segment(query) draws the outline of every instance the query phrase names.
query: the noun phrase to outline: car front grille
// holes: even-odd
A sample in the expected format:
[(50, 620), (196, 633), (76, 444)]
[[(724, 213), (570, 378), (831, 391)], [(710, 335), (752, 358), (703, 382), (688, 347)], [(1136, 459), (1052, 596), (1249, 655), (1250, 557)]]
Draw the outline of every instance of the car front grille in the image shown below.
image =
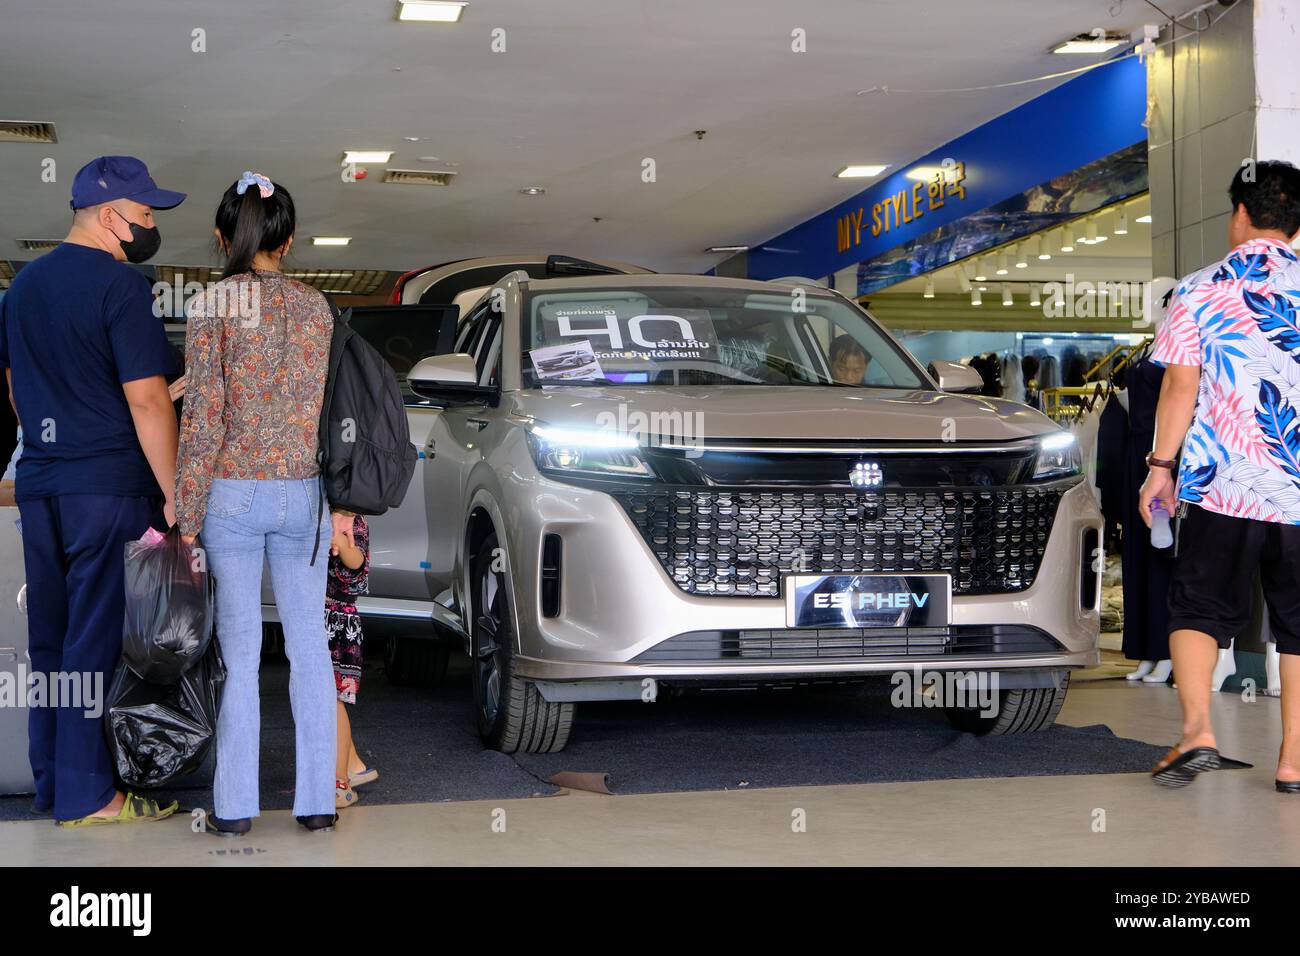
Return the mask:
[(1064, 652), (1064, 647), (1040, 628), (1021, 625), (964, 625), (939, 628), (781, 629), (769, 630), (696, 631), (675, 635), (640, 654), (633, 662), (641, 664), (741, 663), (775, 661), (791, 663), (818, 663), (860, 659), (921, 657), (938, 658), (1052, 654)]
[(791, 573), (951, 573), (953, 595), (995, 594), (1022, 591), (1034, 583), (1064, 488), (1060, 485), (1040, 487), (963, 488), (837, 492), (781, 490), (653, 489), (612, 492), (678, 588), (696, 596), (779, 597), (782, 576)]

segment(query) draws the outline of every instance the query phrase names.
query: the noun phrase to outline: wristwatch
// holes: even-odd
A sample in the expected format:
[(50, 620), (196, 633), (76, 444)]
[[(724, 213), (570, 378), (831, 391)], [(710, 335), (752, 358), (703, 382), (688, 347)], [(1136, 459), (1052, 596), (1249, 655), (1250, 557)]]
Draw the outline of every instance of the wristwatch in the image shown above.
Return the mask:
[(1153, 452), (1148, 452), (1145, 458), (1145, 462), (1148, 468), (1163, 468), (1172, 471), (1176, 470), (1178, 466), (1177, 461), (1155, 458)]

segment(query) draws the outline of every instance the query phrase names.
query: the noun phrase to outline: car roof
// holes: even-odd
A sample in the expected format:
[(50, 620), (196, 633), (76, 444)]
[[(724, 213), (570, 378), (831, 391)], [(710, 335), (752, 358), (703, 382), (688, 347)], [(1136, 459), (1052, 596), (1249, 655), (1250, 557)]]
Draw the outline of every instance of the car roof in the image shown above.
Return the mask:
[[(650, 274), (616, 275), (600, 275), (521, 280), (519, 284), (531, 291), (554, 291), (592, 289), (617, 289), (630, 287), (677, 287), (686, 286), (771, 294), (794, 288), (789, 283), (703, 275), (654, 273)], [(806, 289), (809, 294), (831, 296), (835, 295), (832, 291), (822, 286), (810, 284)]]

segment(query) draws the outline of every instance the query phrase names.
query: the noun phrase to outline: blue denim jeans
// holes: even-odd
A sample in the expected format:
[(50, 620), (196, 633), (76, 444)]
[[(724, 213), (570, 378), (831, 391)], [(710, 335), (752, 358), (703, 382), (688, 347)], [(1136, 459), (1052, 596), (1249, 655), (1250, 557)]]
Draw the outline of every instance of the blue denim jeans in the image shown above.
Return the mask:
[[(215, 814), (223, 820), (259, 816), (258, 788), (260, 717), (258, 680), (262, 640), (261, 585), (264, 555), (268, 562), (290, 663), (290, 698), (295, 726), (296, 780), (293, 814), (297, 816), (335, 813), (336, 693), (323, 613), (331, 531), (329, 511), (320, 509), (320, 480), (213, 480), (200, 537), (215, 584), (217, 632), (228, 673), (216, 733)], [(314, 566), (309, 564), (318, 528), (322, 542)]]

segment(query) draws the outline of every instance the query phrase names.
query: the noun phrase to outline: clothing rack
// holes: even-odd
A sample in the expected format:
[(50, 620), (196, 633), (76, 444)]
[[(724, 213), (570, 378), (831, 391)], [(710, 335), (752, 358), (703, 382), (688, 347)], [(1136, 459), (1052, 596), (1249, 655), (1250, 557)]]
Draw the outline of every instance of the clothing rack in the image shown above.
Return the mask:
[(1108, 364), (1118, 356), (1124, 354), (1121, 358), (1109, 367), (1108, 379), (1122, 369), (1153, 341), (1152, 337), (1147, 336), (1139, 343), (1127, 345), (1118, 345), (1105, 355), (1084, 374), (1085, 381), (1090, 381), (1099, 376), (1108, 368)]
[[(1056, 422), (1063, 424), (1069, 424), (1085, 417), (1102, 404), (1114, 390), (1113, 382), (1108, 379), (1083, 386), (1061, 386), (1042, 390), (1040, 394), (1042, 399), (1042, 411)], [(1066, 403), (1061, 400), (1068, 397), (1081, 399), (1077, 402)]]

